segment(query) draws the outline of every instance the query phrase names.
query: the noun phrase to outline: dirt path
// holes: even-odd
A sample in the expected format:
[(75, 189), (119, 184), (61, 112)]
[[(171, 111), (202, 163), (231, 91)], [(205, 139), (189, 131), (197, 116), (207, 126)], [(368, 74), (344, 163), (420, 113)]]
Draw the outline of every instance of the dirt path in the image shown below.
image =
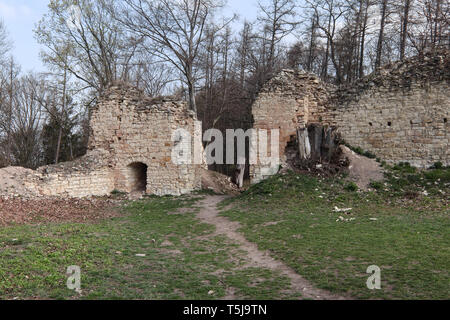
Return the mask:
[(341, 146), (342, 153), (345, 158), (346, 156), (350, 163), (349, 168), (350, 173), (349, 178), (355, 182), (359, 188), (363, 190), (367, 190), (371, 182), (380, 181), (384, 181), (384, 175), (382, 166), (374, 159), (370, 159), (366, 157), (357, 154), (345, 146)]
[(224, 217), (219, 216), (217, 205), (227, 197), (225, 196), (209, 196), (200, 202), (199, 201), (200, 209), (198, 216), (203, 222), (216, 226), (216, 234), (224, 235), (239, 244), (241, 249), (248, 253), (249, 266), (267, 268), (275, 271), (279, 271), (282, 275), (286, 276), (291, 280), (292, 290), (301, 293), (303, 298), (307, 299), (322, 300), (344, 300), (348, 298), (332, 294), (332, 293), (313, 287), (309, 282), (299, 275), (291, 268), (279, 261), (272, 258), (269, 253), (259, 250), (256, 244), (250, 242), (241, 234), (237, 231), (240, 227), (239, 222), (233, 222)]

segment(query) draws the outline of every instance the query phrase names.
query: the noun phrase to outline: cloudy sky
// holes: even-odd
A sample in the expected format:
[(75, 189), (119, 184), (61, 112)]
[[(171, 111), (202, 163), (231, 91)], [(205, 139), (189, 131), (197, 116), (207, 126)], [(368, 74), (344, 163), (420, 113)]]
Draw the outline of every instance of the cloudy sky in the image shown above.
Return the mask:
[[(4, 22), (14, 43), (13, 55), (22, 67), (22, 71), (43, 71), (44, 69), (39, 58), (40, 47), (34, 38), (33, 30), (36, 24), (47, 11), (47, 7), (49, 0), (0, 0), (0, 17)], [(237, 13), (242, 19), (246, 18), (251, 20), (256, 17), (256, 0), (228, 0), (228, 5), (226, 10), (226, 14)]]

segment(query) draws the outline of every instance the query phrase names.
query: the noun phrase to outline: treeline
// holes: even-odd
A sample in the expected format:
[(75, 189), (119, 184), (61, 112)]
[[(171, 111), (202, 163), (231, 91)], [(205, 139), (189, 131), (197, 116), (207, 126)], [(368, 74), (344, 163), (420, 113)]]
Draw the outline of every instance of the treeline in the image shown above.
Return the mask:
[(192, 110), (196, 111), (205, 129), (249, 128), (251, 124), (251, 104), (263, 84), (274, 74), (284, 68), (297, 68), (317, 74), (325, 81), (337, 84), (350, 83), (376, 70), (382, 65), (436, 48), (450, 48), (449, 15), (449, 0), (259, 0), (257, 8), (257, 20), (249, 21), (237, 16), (225, 16), (225, 1), (215, 0), (52, 0), (49, 5), (48, 12), (34, 29), (37, 41), (43, 46), (42, 58), (49, 71), (45, 74), (23, 74), (12, 58), (7, 58), (9, 46), (5, 27), (1, 25), (0, 50), (2, 63), (0, 98), (0, 166), (17, 165), (33, 168), (41, 165), (70, 160), (83, 154), (87, 146), (89, 109), (96, 102), (96, 98), (109, 84), (119, 81), (129, 82), (141, 88), (150, 96), (173, 95), (187, 99)]

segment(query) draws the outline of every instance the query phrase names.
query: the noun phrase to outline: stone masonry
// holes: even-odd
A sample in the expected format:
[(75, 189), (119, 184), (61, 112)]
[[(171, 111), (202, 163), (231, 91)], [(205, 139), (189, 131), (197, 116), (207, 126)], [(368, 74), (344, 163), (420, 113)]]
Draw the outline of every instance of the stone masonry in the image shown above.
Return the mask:
[[(285, 151), (288, 143), (296, 138), (296, 130), (315, 123), (325, 126), (336, 127), (343, 139), (351, 145), (371, 152), (381, 159), (389, 163), (408, 162), (415, 166), (422, 168), (428, 167), (439, 161), (450, 166), (449, 129), (450, 94), (449, 96), (450, 68), (449, 50), (435, 53), (430, 53), (388, 66), (354, 84), (337, 88), (324, 84), (315, 76), (299, 71), (285, 70), (268, 82), (260, 93), (253, 106), (254, 127), (260, 129), (280, 129), (280, 153), (282, 164), (286, 159)], [(257, 182), (277, 172), (277, 168), (265, 168), (257, 165), (250, 168), (252, 182)]]
[[(109, 195), (114, 190), (125, 192), (138, 191), (156, 195), (182, 195), (201, 188), (200, 165), (178, 165), (172, 162), (172, 151), (176, 143), (190, 143), (193, 151), (195, 139), (173, 142), (172, 135), (175, 130), (184, 129), (193, 137), (202, 138), (195, 134), (195, 130), (201, 131), (201, 123), (197, 121), (196, 115), (189, 110), (185, 102), (165, 98), (153, 99), (147, 97), (139, 90), (125, 84), (118, 84), (111, 87), (100, 97), (97, 105), (92, 112), (90, 124), (91, 130), (87, 155), (74, 161), (40, 168), (35, 171), (27, 170), (12, 179), (21, 180), (21, 184), (28, 195), (43, 196), (53, 196), (80, 197)], [(10, 194), (15, 191), (0, 187), (0, 194)]]
[[(147, 193), (158, 195), (178, 195), (188, 193), (201, 187), (200, 175), (198, 174), (199, 166), (187, 164), (177, 165), (172, 162), (172, 153), (174, 146), (172, 135), (175, 130), (184, 129), (194, 136), (196, 126), (201, 129), (201, 125), (196, 119), (196, 115), (188, 109), (187, 102), (162, 99), (152, 99), (144, 96), (136, 89), (129, 87), (114, 87), (105, 93), (93, 114), (91, 120), (91, 136), (89, 144), (89, 150), (107, 150), (110, 155), (107, 159), (112, 170), (115, 183), (115, 188), (122, 191), (131, 192), (136, 184), (136, 164), (147, 166)], [(192, 139), (192, 150), (194, 148)]]
[[(331, 97), (332, 88), (323, 83), (314, 75), (299, 71), (287, 70), (283, 70), (282, 72), (270, 80), (262, 89), (252, 107), (252, 111), (255, 129), (265, 129), (269, 131), (275, 129), (279, 129), (280, 147), (279, 152), (281, 164), (287, 162), (286, 148), (291, 141), (295, 140), (297, 136), (297, 130), (300, 128), (305, 128), (309, 123), (321, 121)], [(253, 164), (250, 168), (250, 175), (252, 183), (256, 183), (278, 172), (279, 166), (271, 168)]]

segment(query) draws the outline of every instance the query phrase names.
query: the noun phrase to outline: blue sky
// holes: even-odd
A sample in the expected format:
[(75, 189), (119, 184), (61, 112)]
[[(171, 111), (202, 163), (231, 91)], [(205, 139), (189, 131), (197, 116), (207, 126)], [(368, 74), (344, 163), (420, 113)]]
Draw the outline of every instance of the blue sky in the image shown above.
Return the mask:
[[(9, 32), (10, 37), (14, 44), (13, 55), (21, 66), (23, 71), (35, 71), (37, 72), (45, 70), (39, 58), (40, 47), (34, 38), (33, 30), (36, 24), (47, 11), (47, 6), (50, 0), (0, 0), (0, 16), (3, 20)], [(253, 20), (256, 16), (256, 4), (257, 0), (228, 0), (228, 5), (225, 12), (227, 16), (232, 13), (236, 13), (243, 19)]]

